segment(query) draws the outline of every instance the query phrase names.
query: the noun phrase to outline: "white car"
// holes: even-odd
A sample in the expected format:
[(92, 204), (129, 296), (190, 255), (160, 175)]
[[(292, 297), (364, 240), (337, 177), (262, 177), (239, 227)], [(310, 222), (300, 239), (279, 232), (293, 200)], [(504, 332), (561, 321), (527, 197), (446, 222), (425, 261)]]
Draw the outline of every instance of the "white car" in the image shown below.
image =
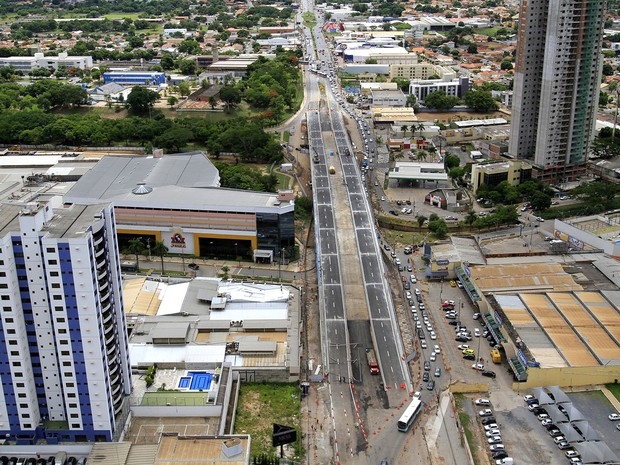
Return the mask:
[(505, 450), (505, 446), (502, 444), (493, 444), (489, 446), (490, 451), (494, 452), (499, 451)]
[(416, 288), (415, 290), (415, 294), (417, 295), (421, 295), (421, 292), (419, 288)]
[(490, 437), (497, 436), (501, 435), (501, 433), (499, 429), (493, 429), (495, 430), (486, 431), (485, 435), (487, 436), (485, 437)]
[(494, 436), (488, 438), (487, 441), (490, 444), (497, 444), (502, 443), (502, 439), (501, 436)]
[(436, 333), (434, 331), (430, 331), (430, 337), (432, 340), (436, 340), (437, 338)]
[(484, 371), (484, 364), (480, 363), (476, 363), (472, 365), (472, 368), (476, 370), (483, 371)]
[(493, 413), (492, 409), (483, 409), (478, 412), (478, 414), (480, 417), (491, 416)]
[(470, 346), (466, 344), (461, 344), (456, 347), (460, 350), (463, 350), (470, 349)]
[(616, 413), (613, 413), (608, 416), (608, 417), (610, 421), (616, 421), (620, 420), (620, 414)]
[(485, 398), (479, 398), (475, 400), (475, 404), (479, 406), (487, 406), (491, 405), (491, 403), (489, 399)]
[(480, 337), (481, 333), (481, 332), (479, 328), (475, 328), (474, 331), (474, 336), (476, 337)]
[(498, 429), (498, 427), (497, 423), (492, 423), (484, 426), (485, 431), (490, 431), (496, 429)]
[(435, 352), (432, 352), (430, 355), (429, 360), (432, 361), (436, 361), (436, 356)]
[(441, 353), (440, 348), (440, 346), (438, 345), (434, 345), (434, 351), (436, 354), (440, 354)]
[(427, 345), (426, 340), (421, 340), (421, 348), (426, 349), (427, 347)]
[(523, 398), (524, 402), (527, 402), (532, 399), (535, 399), (536, 397), (532, 395), (527, 395), (523, 396)]
[(549, 415), (543, 413), (538, 415), (537, 418), (541, 421), (545, 420), (550, 419)]

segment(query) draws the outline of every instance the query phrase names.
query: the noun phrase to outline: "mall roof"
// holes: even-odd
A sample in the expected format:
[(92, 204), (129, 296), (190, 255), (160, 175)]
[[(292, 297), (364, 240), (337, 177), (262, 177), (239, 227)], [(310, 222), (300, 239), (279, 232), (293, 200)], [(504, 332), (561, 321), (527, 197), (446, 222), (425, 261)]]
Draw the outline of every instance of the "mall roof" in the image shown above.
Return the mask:
[(169, 154), (162, 157), (140, 156), (108, 156), (103, 158), (74, 185), (65, 196), (64, 202), (84, 204), (106, 201), (112, 202), (116, 207), (124, 206), (165, 209), (224, 210), (232, 212), (242, 212), (259, 211), (262, 207), (272, 212), (274, 207), (293, 208), (293, 202), (281, 202), (276, 194), (224, 188), (218, 187), (220, 182), (219, 172), (202, 151), (177, 154)]

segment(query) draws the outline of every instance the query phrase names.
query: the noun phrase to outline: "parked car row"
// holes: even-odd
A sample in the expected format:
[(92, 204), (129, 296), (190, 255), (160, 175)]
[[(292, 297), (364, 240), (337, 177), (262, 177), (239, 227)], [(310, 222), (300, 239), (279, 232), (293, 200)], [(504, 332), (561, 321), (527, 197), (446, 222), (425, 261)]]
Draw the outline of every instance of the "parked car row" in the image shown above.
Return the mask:
[[(531, 395), (525, 395), (524, 398), (529, 410), (534, 414), (541, 423), (541, 425), (547, 429), (548, 433), (552, 438), (557, 447), (562, 451), (568, 459), (569, 463), (573, 465), (583, 465), (580, 455), (572, 446), (566, 438), (553, 422), (545, 409), (539, 405), (539, 400), (535, 397)], [(559, 410), (564, 413), (567, 410), (559, 405), (561, 404), (556, 404)]]
[(486, 398), (479, 398), (474, 401), (476, 406), (488, 406), (488, 407), (479, 411), (478, 414), (482, 426), (484, 430), (492, 457), (497, 465), (513, 465), (513, 458), (509, 457), (502, 440), (501, 434), (498, 423), (493, 415), (493, 410), (490, 408), (491, 404), (490, 400)]

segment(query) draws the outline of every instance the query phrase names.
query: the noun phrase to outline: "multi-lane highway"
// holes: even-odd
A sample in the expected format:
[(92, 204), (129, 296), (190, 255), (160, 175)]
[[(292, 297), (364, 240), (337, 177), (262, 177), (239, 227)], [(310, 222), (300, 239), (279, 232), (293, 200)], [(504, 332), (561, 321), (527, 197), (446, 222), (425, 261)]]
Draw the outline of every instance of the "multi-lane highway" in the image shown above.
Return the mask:
[[(401, 339), (376, 228), (357, 157), (348, 131), (364, 129), (364, 125), (350, 118), (355, 115), (339, 95), (328, 50), (318, 25), (311, 37), (306, 30), (305, 52), (311, 62), (324, 61), (325, 76), (307, 71), (305, 75), (306, 89), (305, 104), (310, 157), (317, 159), (312, 165), (314, 211), (321, 320), (323, 368), (328, 384), (335, 459), (341, 462), (360, 463), (360, 453), (371, 463), (381, 459), (373, 456), (372, 442), (375, 438), (370, 432), (376, 429), (378, 419), (367, 413), (370, 406), (391, 409), (398, 409), (413, 388), (404, 359)], [(367, 367), (365, 351), (374, 347), (381, 367), (380, 376), (371, 376)], [(374, 151), (374, 143), (366, 140), (366, 156)], [(390, 427), (396, 432), (395, 419)], [(306, 4), (304, 10), (311, 11), (310, 5)], [(349, 130), (344, 118), (349, 118)], [(324, 52), (316, 53), (315, 48)]]

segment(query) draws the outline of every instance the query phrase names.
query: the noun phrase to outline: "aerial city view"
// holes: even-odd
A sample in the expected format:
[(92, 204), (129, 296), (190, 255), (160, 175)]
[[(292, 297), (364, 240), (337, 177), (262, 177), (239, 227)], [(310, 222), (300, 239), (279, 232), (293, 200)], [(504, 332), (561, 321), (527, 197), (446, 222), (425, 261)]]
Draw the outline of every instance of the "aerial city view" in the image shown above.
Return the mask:
[(620, 130), (616, 136), (620, 103), (620, 8), (610, 0), (361, 1), (320, 3), (310, 0), (0, 0), (0, 465), (254, 465), (258, 464), (367, 465), (620, 465)]

